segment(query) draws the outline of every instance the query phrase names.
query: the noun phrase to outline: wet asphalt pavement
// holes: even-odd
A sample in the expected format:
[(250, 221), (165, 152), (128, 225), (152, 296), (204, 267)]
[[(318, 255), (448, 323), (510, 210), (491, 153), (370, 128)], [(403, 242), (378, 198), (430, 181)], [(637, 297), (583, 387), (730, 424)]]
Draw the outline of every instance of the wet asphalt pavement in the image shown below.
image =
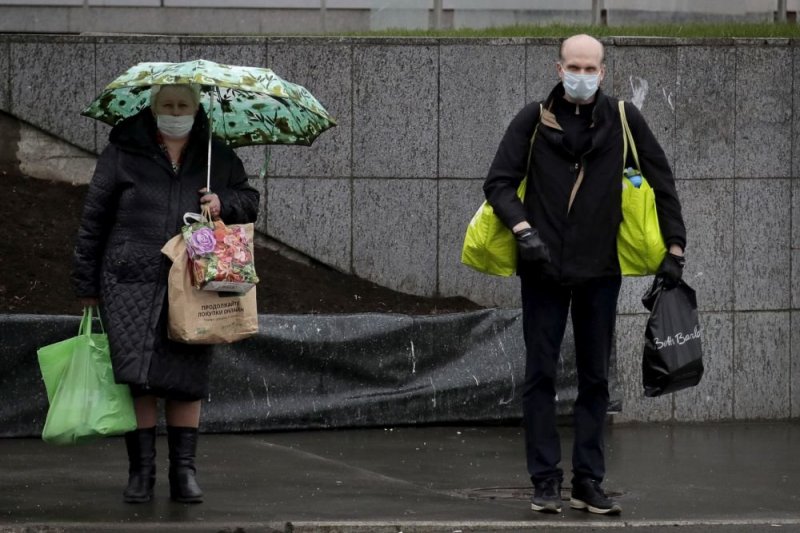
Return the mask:
[[(114, 531), (259, 532), (382, 532), (615, 531), (701, 533), (800, 532), (800, 422), (738, 424), (609, 426), (607, 437), (607, 492), (613, 493), (624, 508), (621, 517), (603, 517), (568, 508), (569, 474), (565, 478), (564, 509), (560, 516), (534, 513), (529, 508), (530, 484), (525, 469), (521, 430), (516, 427), (418, 427), (249, 434), (201, 435), (198, 453), (198, 479), (207, 497), (202, 505), (173, 504), (168, 497), (166, 436), (158, 437), (158, 472), (155, 500), (146, 504), (132, 505), (121, 502), (127, 466), (123, 439), (116, 437), (74, 447), (57, 447), (35, 439), (0, 439), (0, 532)], [(564, 458), (570, 458), (571, 440), (569, 428), (561, 428)]]

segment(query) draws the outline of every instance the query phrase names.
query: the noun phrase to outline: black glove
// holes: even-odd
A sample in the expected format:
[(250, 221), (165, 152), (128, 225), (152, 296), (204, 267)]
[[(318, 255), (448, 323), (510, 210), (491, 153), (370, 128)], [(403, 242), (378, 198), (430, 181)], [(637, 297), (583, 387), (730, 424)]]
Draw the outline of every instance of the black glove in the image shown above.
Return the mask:
[(537, 230), (532, 228), (526, 228), (514, 234), (517, 243), (519, 262), (533, 264), (550, 261), (550, 255), (547, 247), (540, 237)]
[(667, 253), (662, 261), (656, 275), (662, 279), (666, 288), (672, 288), (676, 286), (681, 279), (685, 262), (685, 258), (671, 253)]

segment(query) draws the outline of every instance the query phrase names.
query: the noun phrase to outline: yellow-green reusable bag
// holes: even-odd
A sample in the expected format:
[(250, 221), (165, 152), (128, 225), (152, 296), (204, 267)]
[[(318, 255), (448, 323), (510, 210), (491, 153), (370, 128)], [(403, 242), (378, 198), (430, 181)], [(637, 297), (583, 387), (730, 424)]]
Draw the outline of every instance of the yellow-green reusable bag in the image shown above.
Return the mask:
[[(658, 221), (654, 191), (642, 174), (642, 183), (637, 189), (626, 177), (622, 177), (622, 219), (617, 236), (617, 249), (621, 272), (625, 276), (644, 276), (656, 273), (666, 253), (666, 249)], [(627, 158), (627, 150), (630, 145), (637, 168), (641, 171), (635, 143), (627, 121), (624, 109), (624, 101), (620, 100), (619, 107), (624, 133), (624, 162)]]
[[(511, 276), (516, 272), (517, 260), (517, 251), (515, 239), (510, 229), (496, 216), (492, 206), (485, 200), (472, 218), (467, 229), (462, 249), (461, 262), (474, 269), (487, 274), (502, 276)], [(527, 176), (520, 184), (517, 190), (517, 196), (522, 200), (525, 194), (527, 180)]]
[[(461, 262), (466, 265), (480, 272), (488, 274), (507, 277), (512, 275), (516, 272), (517, 262), (517, 249), (515, 239), (511, 231), (496, 215), (492, 206), (485, 200), (478, 209), (468, 225), (462, 249)], [(527, 173), (517, 188), (517, 195), (522, 202), (525, 196), (527, 181)], [(533, 145), (538, 127), (538, 122), (530, 139), (526, 173), (530, 166)], [(540, 120), (542, 112), (542, 107), (540, 103)]]

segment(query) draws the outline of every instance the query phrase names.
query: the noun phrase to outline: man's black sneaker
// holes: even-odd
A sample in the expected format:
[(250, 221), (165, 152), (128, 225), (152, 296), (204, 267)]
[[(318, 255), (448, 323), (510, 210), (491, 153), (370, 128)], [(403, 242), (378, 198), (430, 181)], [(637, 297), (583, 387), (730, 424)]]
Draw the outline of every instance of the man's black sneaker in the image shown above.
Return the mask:
[(561, 502), (561, 485), (559, 480), (555, 478), (550, 478), (534, 484), (534, 493), (531, 499), (531, 508), (535, 511), (549, 513), (560, 513), (562, 509)]
[(606, 496), (598, 481), (590, 478), (583, 478), (574, 481), (571, 494), (570, 507), (574, 509), (587, 510), (592, 513), (601, 514), (620, 514), (622, 510), (620, 505), (610, 498)]

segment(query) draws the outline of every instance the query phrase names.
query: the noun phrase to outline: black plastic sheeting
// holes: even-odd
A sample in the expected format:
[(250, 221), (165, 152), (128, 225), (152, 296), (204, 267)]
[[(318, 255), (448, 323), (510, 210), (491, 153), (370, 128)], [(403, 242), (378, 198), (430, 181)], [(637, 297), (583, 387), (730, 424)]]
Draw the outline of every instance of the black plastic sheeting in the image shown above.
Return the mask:
[[(210, 394), (203, 408), (201, 427), (205, 432), (241, 432), (321, 428), (383, 426), (418, 424), (513, 421), (520, 418), (525, 359), (520, 310), (508, 309), (433, 316), (411, 316), (391, 314), (329, 315), (260, 315), (260, 334), (241, 342), (217, 347), (211, 370)], [(47, 413), (47, 400), (36, 357), (37, 348), (77, 334), (79, 316), (0, 315), (0, 437), (39, 436)], [(574, 349), (571, 333), (568, 329), (562, 350), (558, 395), (559, 414), (569, 415), (575, 395)], [(612, 399), (616, 384), (612, 381)]]

